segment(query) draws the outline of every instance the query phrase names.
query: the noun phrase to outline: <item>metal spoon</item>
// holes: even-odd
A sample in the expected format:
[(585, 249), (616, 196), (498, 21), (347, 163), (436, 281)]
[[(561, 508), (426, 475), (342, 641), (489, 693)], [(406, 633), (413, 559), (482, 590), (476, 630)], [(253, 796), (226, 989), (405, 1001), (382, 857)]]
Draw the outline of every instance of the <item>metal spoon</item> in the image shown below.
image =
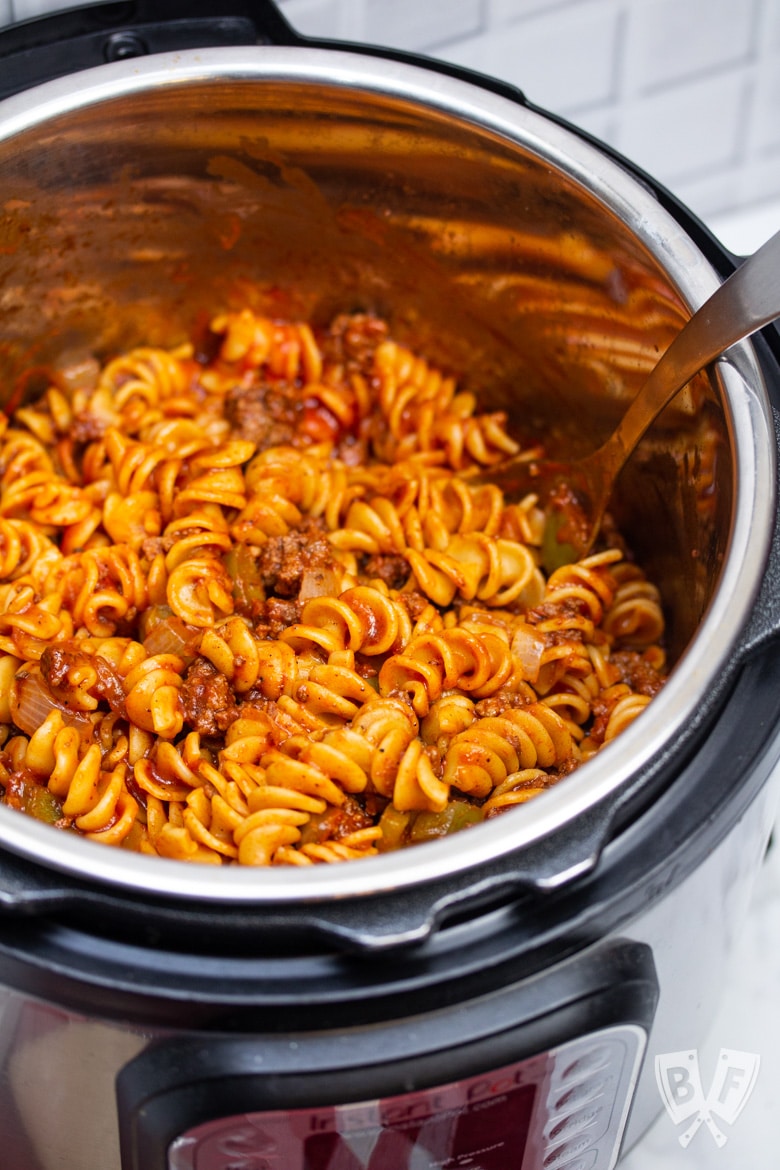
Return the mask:
[(576, 491), (584, 508), (585, 524), (562, 526), (559, 550), (549, 548), (557, 533), (547, 534), (548, 559), (560, 563), (585, 556), (595, 540), (615, 482), (626, 461), (660, 412), (693, 376), (737, 342), (743, 340), (780, 315), (780, 231), (740, 265), (688, 321), (659, 360), (611, 436), (589, 456), (572, 464), (541, 460), (533, 462), (514, 457), (472, 477), (478, 481), (495, 483), (516, 495), (530, 491), (541, 493), (565, 481)]

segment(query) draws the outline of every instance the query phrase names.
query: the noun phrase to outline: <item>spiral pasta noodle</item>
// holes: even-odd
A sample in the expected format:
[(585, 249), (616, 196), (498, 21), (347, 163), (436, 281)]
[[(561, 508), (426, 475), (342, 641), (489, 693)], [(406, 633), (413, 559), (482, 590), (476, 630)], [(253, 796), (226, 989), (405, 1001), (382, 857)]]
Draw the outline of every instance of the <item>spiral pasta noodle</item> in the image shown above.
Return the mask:
[(164, 350), (148, 347), (54, 372), (45, 393), (0, 422), (0, 801), (69, 833), (145, 855), (203, 864), (304, 867), (362, 859), (466, 828), (531, 801), (620, 734), (650, 701), (664, 680), (663, 615), (658, 591), (618, 548), (605, 548), (545, 575), (540, 555), (547, 513), (535, 495), (509, 501), (496, 485), (472, 483), (460, 473), (489, 467), (521, 449), (501, 413), (479, 413), (476, 394), (389, 336), (385, 322), (367, 315), (339, 316), (325, 329), (262, 317), (247, 309), (214, 317), (206, 344)]

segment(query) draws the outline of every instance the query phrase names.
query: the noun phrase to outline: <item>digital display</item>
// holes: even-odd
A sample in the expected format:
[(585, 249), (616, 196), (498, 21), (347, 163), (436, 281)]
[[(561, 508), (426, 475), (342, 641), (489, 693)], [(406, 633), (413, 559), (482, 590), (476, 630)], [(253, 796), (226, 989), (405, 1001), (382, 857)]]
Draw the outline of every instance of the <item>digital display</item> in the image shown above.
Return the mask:
[(456, 1083), (375, 1101), (299, 1110), (245, 1114), (200, 1125), (173, 1143), (169, 1153), (169, 1170), (389, 1170), (521, 1170), (538, 1086), (527, 1082), (527, 1065), (516, 1065)]
[(643, 1028), (623, 1024), (587, 1034), (524, 1060), (466, 1078), (397, 1095), (340, 1104), (235, 1113), (192, 1126), (167, 1145), (168, 1170), (540, 1170), (614, 1170), (646, 1038)]

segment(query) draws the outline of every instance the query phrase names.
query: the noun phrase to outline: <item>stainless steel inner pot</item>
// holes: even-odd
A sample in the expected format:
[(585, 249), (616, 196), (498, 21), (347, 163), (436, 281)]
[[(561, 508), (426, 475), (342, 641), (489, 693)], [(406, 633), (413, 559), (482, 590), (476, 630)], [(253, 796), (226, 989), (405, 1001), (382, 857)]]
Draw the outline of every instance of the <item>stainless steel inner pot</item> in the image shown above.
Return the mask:
[[(367, 309), (388, 317), (394, 334), (458, 376), (486, 408), (505, 408), (520, 434), (547, 436), (553, 449), (585, 452), (605, 436), (680, 323), (716, 288), (718, 277), (696, 245), (647, 187), (590, 142), (520, 104), (439, 72), (345, 51), (253, 47), (180, 53), (116, 63), (39, 87), (0, 105), (0, 383), (4, 402), (13, 402), (45, 383), (47, 369), (87, 351), (104, 357), (137, 342), (174, 345), (222, 308), (243, 306), (325, 322), (334, 312)], [(677, 398), (624, 472), (614, 512), (637, 557), (664, 593), (674, 669), (666, 688), (623, 736), (558, 786), (522, 809), (447, 840), (359, 863), (302, 871), (199, 867), (129, 855), (57, 832), (0, 806), (0, 844), (58, 870), (133, 890), (208, 901), (287, 903), (392, 890), (462, 871), (568, 831), (597, 803), (616, 799), (649, 763), (675, 750), (721, 681), (761, 583), (774, 513), (774, 435), (765, 387), (751, 346), (742, 344)]]

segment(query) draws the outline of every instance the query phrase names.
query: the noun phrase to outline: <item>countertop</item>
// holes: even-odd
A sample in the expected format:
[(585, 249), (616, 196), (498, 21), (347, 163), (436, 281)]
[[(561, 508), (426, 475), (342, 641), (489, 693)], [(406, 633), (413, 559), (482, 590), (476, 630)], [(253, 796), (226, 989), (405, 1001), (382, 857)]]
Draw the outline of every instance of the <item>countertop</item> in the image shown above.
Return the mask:
[[(710, 1036), (718, 1047), (759, 1055), (760, 1065), (754, 1088), (734, 1126), (728, 1128), (727, 1142), (720, 1149), (703, 1126), (684, 1150), (677, 1139), (684, 1127), (677, 1128), (665, 1112), (635, 1148), (620, 1162), (620, 1170), (772, 1170), (780, 1164), (780, 1118), (777, 1111), (780, 1092), (780, 819), (760, 873), (740, 944), (727, 974), (724, 998)], [(712, 220), (710, 226), (720, 240), (736, 254), (747, 255), (780, 228), (780, 202)], [(702, 1066), (702, 1088), (708, 1092), (713, 1070)]]

